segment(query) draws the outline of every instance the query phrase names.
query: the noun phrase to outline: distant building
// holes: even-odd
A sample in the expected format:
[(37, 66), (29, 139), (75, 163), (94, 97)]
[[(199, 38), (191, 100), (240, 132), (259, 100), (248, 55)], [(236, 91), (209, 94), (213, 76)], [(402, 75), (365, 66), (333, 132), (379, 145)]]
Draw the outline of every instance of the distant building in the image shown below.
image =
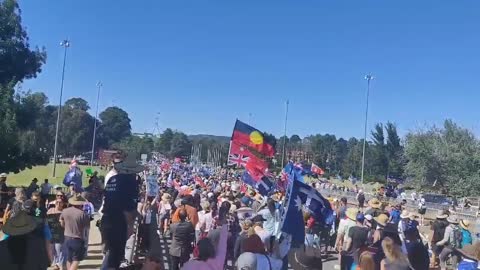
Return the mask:
[(152, 133), (148, 133), (144, 132), (146, 133), (134, 133), (131, 135), (141, 138), (153, 138), (156, 136)]

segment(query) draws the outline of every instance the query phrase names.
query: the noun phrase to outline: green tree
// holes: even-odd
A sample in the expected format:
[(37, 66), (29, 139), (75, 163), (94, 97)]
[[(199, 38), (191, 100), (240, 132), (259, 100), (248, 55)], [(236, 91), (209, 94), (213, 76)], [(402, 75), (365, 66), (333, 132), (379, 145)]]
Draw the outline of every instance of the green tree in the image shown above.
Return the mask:
[(150, 154), (154, 149), (154, 142), (152, 138), (150, 137), (140, 137), (132, 135), (127, 137), (123, 139), (119, 142), (112, 145), (112, 148), (121, 150), (127, 153), (135, 155), (138, 160), (141, 156), (141, 154)]
[(169, 153), (170, 158), (179, 157), (188, 157), (191, 153), (191, 147), (192, 145), (188, 138), (184, 133), (180, 132), (175, 132), (171, 141), (171, 145)]
[(118, 107), (107, 107), (104, 111), (100, 113), (99, 117), (102, 122), (98, 128), (98, 142), (99, 147), (108, 148), (113, 144), (120, 141), (125, 138), (131, 136), (131, 130), (130, 119), (127, 112), (122, 109)]
[(388, 164), (388, 177), (399, 178), (403, 177), (404, 158), (403, 151), (403, 147), (401, 144), (400, 136), (399, 138), (396, 127), (393, 123), (389, 122), (385, 125), (385, 130), (387, 134), (386, 152), (387, 156)]
[(77, 98), (71, 98), (65, 102), (64, 107), (74, 110), (78, 110), (87, 111), (91, 108), (90, 107), (88, 104), (88, 102), (81, 98), (75, 97)]
[(41, 70), (41, 66), (46, 62), (46, 53), (44, 49), (35, 48), (33, 51), (30, 47), (29, 40), (26, 32), (21, 23), (21, 11), (16, 0), (4, 0), (0, 2), (0, 85), (5, 86), (10, 83), (14, 85), (23, 80), (35, 77)]
[(384, 132), (383, 125), (379, 123), (380, 124), (376, 124), (374, 129), (371, 133), (372, 136), (373, 146), (372, 152), (369, 153), (372, 159), (372, 161), (371, 176), (373, 176), (382, 180), (386, 179), (387, 175), (388, 167), (388, 162), (386, 149)]
[(171, 148), (171, 145), (174, 134), (173, 130), (169, 128), (167, 128), (160, 136), (160, 137), (157, 141), (156, 145), (155, 146), (155, 150), (165, 155), (168, 155)]

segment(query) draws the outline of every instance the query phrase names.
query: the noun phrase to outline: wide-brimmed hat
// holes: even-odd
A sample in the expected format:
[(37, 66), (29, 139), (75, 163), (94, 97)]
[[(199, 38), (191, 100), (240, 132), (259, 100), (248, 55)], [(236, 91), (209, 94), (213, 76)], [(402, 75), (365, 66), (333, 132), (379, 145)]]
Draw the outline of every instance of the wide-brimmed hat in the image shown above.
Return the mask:
[(449, 215), (447, 214), (445, 210), (439, 210), (436, 216), (437, 219), (446, 219)]
[(171, 199), (171, 195), (168, 193), (164, 193), (161, 198), (162, 200), (166, 201), (170, 201)]
[(378, 209), (381, 207), (381, 202), (376, 198), (372, 198), (368, 203), (369, 206), (373, 208)]
[(0, 176), (0, 178), (6, 178), (7, 176), (7, 174), (5, 173), (1, 173)]
[(256, 223), (257, 222), (263, 222), (267, 220), (265, 219), (264, 219), (262, 215), (256, 215), (253, 219), (252, 217), (252, 222)]
[(474, 243), (475, 244), (465, 246), (461, 249), (457, 249), (457, 251), (461, 253), (462, 256), (476, 261), (480, 260), (479, 256), (480, 254), (480, 242), (478, 241)]
[(80, 195), (76, 195), (72, 197), (68, 200), (68, 202), (69, 204), (74, 206), (78, 206), (83, 205), (86, 203), (86, 199), (82, 196)]
[(462, 220), (464, 219), (460, 220), (459, 224), (463, 229), (468, 230), (470, 225), (470, 222), (467, 220)]
[(358, 212), (358, 208), (348, 208), (346, 211), (345, 216), (346, 214), (347, 218), (352, 219), (350, 220), (356, 221), (356, 218), (359, 211)]
[(400, 216), (400, 218), (404, 219), (409, 218), (410, 218), (411, 215), (409, 211), (407, 210), (403, 210)]
[(453, 215), (451, 217), (450, 215), (447, 219), (448, 222), (452, 224), (459, 224), (459, 220), (458, 220), (457, 216)]
[(15, 236), (24, 235), (29, 233), (33, 231), (37, 227), (37, 223), (35, 219), (34, 218), (23, 211), (19, 211), (19, 213), (7, 220), (6, 224), (4, 225), (2, 229), (4, 233), (11, 236)]
[(380, 215), (374, 218), (374, 219), (376, 222), (378, 224), (382, 226), (386, 226), (387, 222), (388, 222), (389, 218), (388, 216), (384, 214), (380, 214)]
[(115, 163), (114, 167), (115, 169), (118, 173), (129, 174), (135, 174), (140, 172), (144, 170), (144, 167), (136, 162), (136, 159), (134, 154), (128, 154), (126, 158), (122, 161), (118, 163)]

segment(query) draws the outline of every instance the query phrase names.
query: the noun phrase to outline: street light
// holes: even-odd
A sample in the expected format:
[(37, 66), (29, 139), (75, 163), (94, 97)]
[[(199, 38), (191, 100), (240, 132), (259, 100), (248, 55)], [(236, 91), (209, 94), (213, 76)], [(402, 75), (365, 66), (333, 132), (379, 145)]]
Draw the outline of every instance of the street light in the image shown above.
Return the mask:
[(369, 74), (365, 76), (365, 80), (367, 80), (367, 93), (366, 98), (367, 96), (366, 103), (365, 117), (364, 130), (364, 136), (363, 149), (362, 158), (361, 177), (361, 181), (363, 185), (364, 181), (364, 177), (365, 157), (366, 142), (367, 130), (368, 114), (369, 102), (370, 82), (375, 78), (370, 74)]
[(54, 152), (53, 163), (53, 169), (52, 176), (55, 177), (56, 175), (57, 150), (58, 144), (58, 139), (59, 129), (61, 110), (63, 92), (64, 82), (65, 69), (67, 52), (68, 47), (70, 47), (70, 41), (66, 39), (60, 43), (60, 46), (64, 47), (64, 55), (62, 71), (61, 85), (60, 92), (59, 103), (57, 115), (56, 129), (55, 136)]
[(100, 81), (96, 84), (98, 88), (97, 93), (96, 108), (96, 112), (94, 120), (93, 138), (92, 145), (91, 161), (90, 163), (92, 167), (93, 165), (94, 156), (95, 146), (96, 135), (97, 123), (98, 113), (99, 99), (101, 88), (103, 85), (101, 81)]

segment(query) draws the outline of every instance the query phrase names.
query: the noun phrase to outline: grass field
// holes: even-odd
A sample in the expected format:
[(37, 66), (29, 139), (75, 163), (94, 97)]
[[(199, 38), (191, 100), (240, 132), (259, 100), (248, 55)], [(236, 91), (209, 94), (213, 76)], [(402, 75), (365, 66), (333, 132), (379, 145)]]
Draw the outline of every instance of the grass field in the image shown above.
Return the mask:
[[(44, 182), (44, 179), (49, 179), (49, 183), (53, 185), (58, 184), (62, 184), (65, 175), (68, 170), (69, 164), (57, 164), (56, 169), (56, 176), (54, 179), (52, 176), (53, 164), (49, 164), (45, 166), (36, 166), (31, 169), (26, 169), (22, 171), (17, 174), (9, 173), (7, 180), (7, 186), (28, 186), (31, 182), (32, 179), (36, 177), (39, 181), (38, 183), (39, 185)], [(88, 168), (92, 168), (93, 171), (98, 171), (99, 176), (106, 174), (106, 171), (100, 169), (100, 167), (93, 166), (85, 166), (79, 165), (80, 169), (84, 172), (83, 182), (83, 186), (88, 185), (88, 179), (86, 176), (85, 170)]]

